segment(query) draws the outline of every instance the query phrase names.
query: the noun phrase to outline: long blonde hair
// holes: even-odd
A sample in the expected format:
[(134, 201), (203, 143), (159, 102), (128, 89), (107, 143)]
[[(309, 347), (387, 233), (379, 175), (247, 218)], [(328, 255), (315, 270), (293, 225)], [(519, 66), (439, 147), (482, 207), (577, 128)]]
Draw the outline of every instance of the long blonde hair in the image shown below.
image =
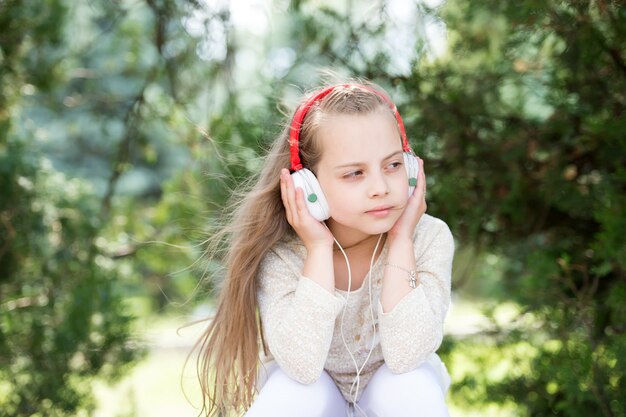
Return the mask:
[[(198, 376), (203, 397), (201, 414), (209, 416), (227, 415), (231, 412), (239, 413), (249, 408), (255, 397), (260, 348), (266, 350), (257, 302), (257, 275), (260, 263), (268, 250), (278, 241), (293, 231), (287, 222), (281, 197), (279, 177), (281, 169), (290, 167), (289, 146), (289, 125), (275, 141), (265, 159), (265, 164), (251, 189), (234, 197), (229, 223), (215, 235), (210, 238), (215, 243), (209, 256), (218, 257), (217, 246), (226, 243), (226, 253), (224, 259), (225, 276), (214, 317), (196, 344), (193, 350), (199, 349), (197, 364)], [(392, 114), (388, 104), (377, 94), (356, 84), (344, 84), (338, 86), (326, 97), (310, 109), (302, 124), (300, 135), (300, 155), (303, 165), (314, 170), (321, 156), (321, 151), (316, 133), (326, 114), (366, 114), (383, 109)]]

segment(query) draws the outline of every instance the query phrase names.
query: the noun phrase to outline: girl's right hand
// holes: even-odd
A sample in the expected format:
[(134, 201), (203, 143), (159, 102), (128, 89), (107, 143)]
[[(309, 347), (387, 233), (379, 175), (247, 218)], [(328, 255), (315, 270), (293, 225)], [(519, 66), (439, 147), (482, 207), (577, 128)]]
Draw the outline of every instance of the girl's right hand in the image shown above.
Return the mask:
[(293, 181), (287, 169), (282, 169), (280, 177), (281, 195), (282, 201), (285, 208), (286, 216), (288, 222), (293, 228), (304, 243), (308, 250), (317, 246), (333, 246), (334, 242), (333, 236), (329, 230), (320, 222), (311, 216), (304, 200), (304, 191), (300, 188), (295, 189)]

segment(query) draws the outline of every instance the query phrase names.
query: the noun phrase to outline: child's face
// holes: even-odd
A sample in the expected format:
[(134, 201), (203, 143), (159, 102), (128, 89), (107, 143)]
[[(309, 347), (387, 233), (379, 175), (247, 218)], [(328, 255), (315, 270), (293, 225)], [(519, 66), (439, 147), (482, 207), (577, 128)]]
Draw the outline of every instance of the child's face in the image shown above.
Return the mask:
[(317, 177), (329, 204), (331, 217), (327, 222), (330, 229), (339, 241), (347, 244), (362, 239), (367, 236), (387, 232), (401, 215), (408, 200), (408, 185), (406, 171), (404, 164), (402, 146), (395, 119), (388, 112), (376, 112), (362, 115), (331, 115), (326, 117), (319, 129), (319, 137), (321, 142), (322, 156), (316, 168)]

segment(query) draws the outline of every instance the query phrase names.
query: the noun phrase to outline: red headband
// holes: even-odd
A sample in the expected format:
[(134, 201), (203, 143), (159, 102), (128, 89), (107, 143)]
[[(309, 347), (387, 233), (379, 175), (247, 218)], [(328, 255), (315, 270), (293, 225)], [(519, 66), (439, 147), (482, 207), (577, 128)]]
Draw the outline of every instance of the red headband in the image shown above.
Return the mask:
[(315, 103), (321, 100), (336, 88), (341, 87), (348, 88), (352, 86), (361, 88), (372, 92), (383, 99), (389, 106), (392, 110), (397, 121), (402, 141), (403, 151), (408, 152), (412, 152), (407, 139), (403, 122), (396, 107), (385, 95), (371, 87), (359, 84), (341, 84), (328, 87), (315, 94), (297, 109), (291, 123), (289, 140), (290, 150), (291, 171), (297, 171), (303, 168), (300, 161), (299, 150), (299, 138), (303, 120), (310, 109)]

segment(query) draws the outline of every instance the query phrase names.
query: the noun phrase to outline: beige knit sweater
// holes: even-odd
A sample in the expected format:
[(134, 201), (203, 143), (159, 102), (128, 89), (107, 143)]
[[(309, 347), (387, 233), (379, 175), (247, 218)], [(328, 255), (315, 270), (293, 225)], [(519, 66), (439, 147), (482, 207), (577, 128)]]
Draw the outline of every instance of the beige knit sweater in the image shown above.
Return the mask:
[(454, 250), (453, 237), (447, 225), (437, 218), (424, 214), (416, 228), (414, 235), (414, 251), (420, 285), (403, 298), (391, 311), (384, 313), (379, 301), (387, 252), (386, 244), (372, 269), (372, 297), (376, 332), (372, 327), (368, 280), (364, 280), (362, 286), (349, 294), (341, 289), (331, 293), (310, 279), (301, 275), (307, 250), (299, 238), (291, 236), (283, 239), (268, 251), (260, 266), (258, 298), (264, 334), (271, 356), (290, 377), (304, 384), (315, 382), (324, 370), (332, 377), (347, 401), (358, 401), (349, 394), (356, 375), (355, 366), (342, 340), (341, 327), (342, 309), (346, 309), (343, 325), (344, 338), (359, 367), (365, 362), (374, 337), (374, 349), (361, 374), (359, 396), (377, 369), (385, 362), (394, 374), (410, 371), (431, 358), (440, 345), (443, 337), (443, 323), (450, 304), (451, 282), (451, 267)]

